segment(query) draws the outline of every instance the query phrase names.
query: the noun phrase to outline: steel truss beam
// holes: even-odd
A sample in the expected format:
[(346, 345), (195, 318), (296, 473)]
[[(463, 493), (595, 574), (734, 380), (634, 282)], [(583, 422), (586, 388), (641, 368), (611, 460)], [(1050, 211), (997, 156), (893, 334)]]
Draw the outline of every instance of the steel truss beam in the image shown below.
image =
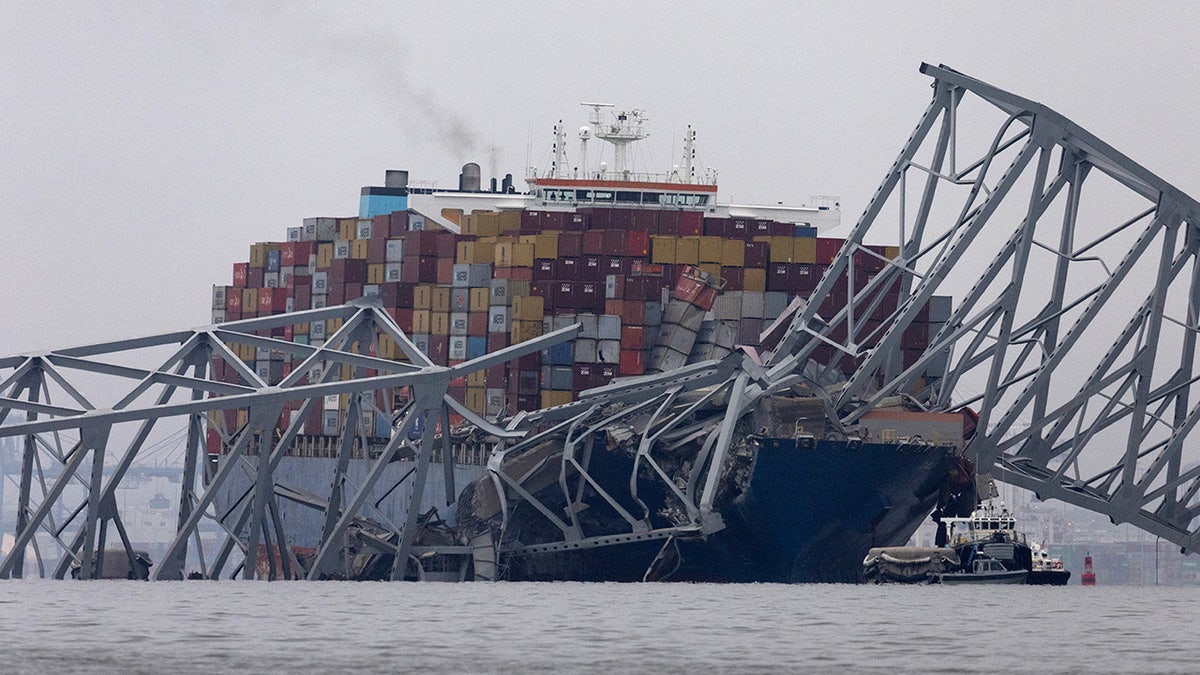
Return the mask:
[[(214, 519), (228, 534), (211, 561), (198, 551), (203, 575), (216, 579), (237, 551), (246, 560), (235, 569), (243, 578), (292, 578), (300, 572), (288, 546), (288, 533), (279, 511), (278, 494), (289, 494), (273, 475), (301, 431), (309, 410), (320, 410), (326, 395), (349, 395), (353, 409), (375, 409), (376, 392), (403, 392), (410, 400), (401, 429), (385, 446), (364, 483), (350, 497), (344, 491), (347, 459), (362, 430), (349, 423), (338, 448), (338, 468), (325, 503), (326, 525), (316, 566), (306, 572), (311, 579), (334, 575), (344, 567), (338, 558), (347, 526), (356, 521), (388, 463), (395, 459), (417, 419), (440, 420), (447, 431), (450, 411), (466, 410), (446, 393), (450, 381), (575, 337), (577, 325), (450, 367), (434, 365), (405, 335), (376, 300), (364, 299), (340, 306), (239, 321), (128, 340), (0, 358), (0, 423), (0, 436), (24, 438), (15, 546), (0, 562), (0, 578), (24, 576), (26, 549), (43, 538), (61, 549), (53, 576), (91, 578), (102, 575), (108, 524), (113, 523), (130, 562), (135, 556), (117, 506), (116, 493), (163, 418), (180, 417), (187, 427), (176, 536), (153, 571), (156, 579), (183, 579), (190, 541), (199, 546), (201, 520)], [(435, 444), (441, 442), (444, 456), (452, 455), (446, 435), (434, 423), (426, 424), (417, 445), (415, 470), (405, 477), (413, 483), (406, 519), (400, 530), (394, 577), (403, 578), (410, 554), (429, 550), (415, 545), (416, 521), (423, 509), (424, 485)], [(323, 344), (305, 345), (274, 337), (284, 329), (319, 321), (341, 325)], [(247, 359), (279, 353), (301, 364), (275, 383), (246, 364)], [(216, 513), (213, 500), (238, 472), (249, 472), (252, 486), (224, 513)], [(206, 428), (228, 449), (223, 455), (206, 455), (202, 447)], [(129, 423), (137, 426), (124, 450), (114, 455), (118, 427)], [(382, 335), (403, 354), (403, 361), (379, 358)], [(518, 436), (470, 413), (469, 420), (501, 437)], [(44, 461), (59, 467), (52, 483), (35, 480)], [(242, 425), (228, 428), (224, 415), (242, 411)], [(79, 482), (85, 494), (79, 503), (67, 487)], [(444, 503), (457, 497), (451, 473)], [(61, 441), (72, 436), (80, 440), (65, 450)], [(55, 523), (55, 512), (70, 513), (65, 522)], [(295, 413), (278, 425), (285, 408)], [(157, 366), (128, 365), (130, 360)]]
[[(767, 364), (779, 370), (818, 356), (822, 345), (836, 346), (828, 366), (852, 360), (856, 368), (845, 385), (829, 394), (845, 425), (852, 423), (889, 395), (912, 394), (932, 411), (969, 405), (979, 410), (979, 430), (966, 450), (1004, 481), (1108, 515), (1114, 522), (1129, 522), (1193, 551), (1200, 545), (1200, 453), (1191, 434), (1200, 418), (1195, 361), (1200, 318), (1200, 203), (1051, 109), (946, 68), (922, 64), (921, 71), (933, 78), (933, 100), (842, 248)], [(900, 241), (899, 257), (875, 265), (865, 241)], [(831, 317), (817, 317), (823, 300), (848, 279), (847, 303)], [(969, 124), (992, 136), (979, 155), (960, 156)], [(931, 297), (954, 295), (954, 309), (944, 321), (930, 322), (927, 315)], [(903, 335), (914, 330), (927, 332), (928, 344), (915, 353), (903, 349)], [(893, 312), (880, 303), (887, 289), (899, 293)], [(880, 268), (866, 280), (854, 270), (863, 263)], [(913, 209), (908, 182), (915, 178), (919, 192)]]

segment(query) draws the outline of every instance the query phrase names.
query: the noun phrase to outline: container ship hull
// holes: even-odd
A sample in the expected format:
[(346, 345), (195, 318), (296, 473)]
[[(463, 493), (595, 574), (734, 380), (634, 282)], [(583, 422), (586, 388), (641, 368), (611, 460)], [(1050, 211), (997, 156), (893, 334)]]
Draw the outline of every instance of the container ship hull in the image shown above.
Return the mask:
[(909, 446), (841, 441), (800, 442), (793, 439), (765, 439), (759, 443), (746, 490), (721, 511), (726, 528), (704, 537), (637, 542), (581, 551), (509, 556), (505, 580), (641, 581), (646, 580), (751, 583), (856, 583), (862, 580), (862, 558), (871, 547), (904, 544), (937, 503), (947, 476), (956, 461), (951, 446)]

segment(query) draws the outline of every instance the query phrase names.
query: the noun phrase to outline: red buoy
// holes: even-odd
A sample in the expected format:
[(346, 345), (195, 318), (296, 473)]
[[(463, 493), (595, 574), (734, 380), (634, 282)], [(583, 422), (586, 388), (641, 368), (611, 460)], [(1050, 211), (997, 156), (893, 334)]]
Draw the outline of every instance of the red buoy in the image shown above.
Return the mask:
[(1081, 576), (1081, 584), (1085, 586), (1094, 586), (1096, 583), (1096, 579), (1093, 567), (1093, 562), (1089, 552), (1085, 557), (1085, 565), (1084, 570)]

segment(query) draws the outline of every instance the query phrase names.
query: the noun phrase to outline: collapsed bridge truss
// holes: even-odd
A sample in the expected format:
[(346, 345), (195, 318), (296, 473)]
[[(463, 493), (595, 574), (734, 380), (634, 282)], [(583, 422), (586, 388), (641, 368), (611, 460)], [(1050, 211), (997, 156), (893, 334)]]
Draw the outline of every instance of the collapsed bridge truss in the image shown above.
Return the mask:
[[(921, 66), (933, 79), (933, 101), (807, 304), (799, 307), (761, 366), (741, 353), (671, 373), (635, 378), (586, 393), (574, 403), (496, 423), (477, 416), (446, 393), (451, 380), (574, 337), (569, 328), (451, 367), (432, 365), (378, 306), (368, 301), (148, 337), (0, 359), (0, 436), (20, 439), (21, 470), (14, 547), (0, 562), (0, 578), (24, 576), (27, 548), (41, 539), (63, 550), (52, 576), (100, 576), (110, 524), (132, 557), (115, 494), (162, 418), (186, 417), (187, 439), (175, 538), (152, 574), (159, 579), (182, 579), (190, 545), (199, 546), (199, 524), (207, 515), (226, 531), (222, 547), (201, 559), (203, 577), (221, 576), (235, 551), (273, 550), (269, 576), (296, 577), (302, 570), (286, 550), (274, 470), (289, 450), (308, 412), (328, 395), (348, 396), (348, 419), (378, 405), (377, 391), (407, 391), (392, 434), (359, 485), (346, 480), (346, 467), (364, 431), (349, 423), (338, 445), (319, 549), (304, 575), (317, 579), (338, 571), (345, 532), (357, 522), (387, 465), (400, 456), (413, 458), (411, 500), (394, 538), (377, 544), (396, 556), (391, 578), (401, 578), (408, 557), (423, 553), (414, 536), (435, 449), (442, 450), (447, 505), (457, 497), (446, 431), (452, 410), (503, 444), (489, 465), (495, 479), (520, 494), (522, 481), (499, 470), (502, 454), (530, 446), (547, 427), (583, 439), (613, 401), (644, 410), (667, 438), (706, 433), (709, 471), (674, 489), (688, 509), (688, 525), (670, 533), (648, 530), (639, 514), (621, 510), (630, 534), (592, 541), (582, 536), (573, 514), (545, 513), (563, 531), (561, 544), (540, 545), (555, 550), (719, 529), (711, 509), (719, 455), (728, 451), (732, 426), (755, 397), (795, 382), (804, 373), (845, 427), (851, 426), (887, 397), (902, 395), (933, 412), (973, 407), (980, 419), (967, 451), (1004, 481), (1131, 523), (1194, 551), (1200, 532), (1200, 455), (1186, 443), (1200, 416), (1194, 364), (1200, 305), (1197, 223), (1200, 204), (1059, 114), (944, 67)], [(273, 386), (242, 362), (237, 347), (282, 352), (304, 363)], [(320, 348), (264, 336), (283, 326), (333, 318), (344, 323)], [(683, 393), (705, 387), (732, 411), (692, 429)], [(210, 465), (203, 436), (214, 412), (244, 409), (244, 424), (220, 426), (228, 452)], [(212, 511), (214, 496), (240, 470), (253, 475), (252, 486), (227, 514)], [(99, 405), (75, 377), (108, 380), (99, 390), (121, 393)], [(850, 361), (856, 366), (848, 381), (832, 384), (817, 371)], [(587, 448), (564, 448), (562, 462), (573, 462), (582, 491)], [(406, 360), (376, 358), (381, 333), (394, 341)], [(939, 294), (956, 297), (947, 315), (931, 315), (930, 299)], [(899, 257), (885, 260), (866, 244), (901, 242)], [(216, 361), (237, 371), (234, 384), (211, 376)], [(116, 425), (134, 426), (129, 444), (114, 444)], [(648, 451), (651, 437), (635, 458), (660, 473)], [(65, 503), (72, 482), (87, 493), (78, 503)], [(169, 354), (145, 367), (142, 351)], [(245, 563), (235, 574), (254, 578), (257, 566)], [(285, 408), (292, 421), (272, 435)], [(206, 490), (194, 490), (207, 470)], [(927, 340), (907, 340), (918, 329)]]
[[(889, 394), (909, 393), (936, 411), (967, 405), (979, 411), (978, 430), (967, 451), (1003, 481), (1133, 524), (1193, 552), (1200, 543), (1200, 450), (1193, 432), (1200, 417), (1195, 360), (1200, 317), (1200, 204), (1057, 112), (950, 69), (923, 64), (921, 71), (933, 78), (933, 100), (813, 295), (847, 297), (832, 316), (820, 316), (817, 301), (797, 316), (775, 367), (814, 357), (826, 363), (855, 358), (857, 368), (847, 385), (831, 395), (844, 423), (852, 422)], [(876, 262), (862, 243), (880, 235), (902, 244), (898, 259)], [(879, 308), (880, 289), (900, 288), (900, 303), (883, 311), (893, 320), (882, 328), (866, 318)], [(902, 333), (920, 324), (928, 327), (928, 346), (905, 356)], [(953, 312), (931, 321), (928, 301), (938, 291), (955, 295)], [(849, 269), (857, 287), (841, 288), (837, 276)], [(853, 274), (855, 264), (878, 263), (871, 274)], [(965, 131), (983, 144), (971, 150)]]

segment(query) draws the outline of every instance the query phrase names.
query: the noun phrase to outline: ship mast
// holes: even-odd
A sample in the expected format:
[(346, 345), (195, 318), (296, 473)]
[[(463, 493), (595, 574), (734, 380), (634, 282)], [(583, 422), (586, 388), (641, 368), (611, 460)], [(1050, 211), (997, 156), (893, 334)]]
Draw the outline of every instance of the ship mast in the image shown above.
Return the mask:
[(626, 147), (629, 143), (647, 138), (648, 134), (643, 128), (643, 124), (647, 119), (639, 109), (614, 113), (615, 121), (607, 123), (602, 119), (601, 109), (615, 107), (611, 104), (585, 102), (581, 105), (593, 108), (590, 121), (594, 131), (593, 136), (610, 143), (614, 146), (614, 164), (613, 169), (614, 177), (620, 180), (630, 180), (630, 172), (626, 159)]

